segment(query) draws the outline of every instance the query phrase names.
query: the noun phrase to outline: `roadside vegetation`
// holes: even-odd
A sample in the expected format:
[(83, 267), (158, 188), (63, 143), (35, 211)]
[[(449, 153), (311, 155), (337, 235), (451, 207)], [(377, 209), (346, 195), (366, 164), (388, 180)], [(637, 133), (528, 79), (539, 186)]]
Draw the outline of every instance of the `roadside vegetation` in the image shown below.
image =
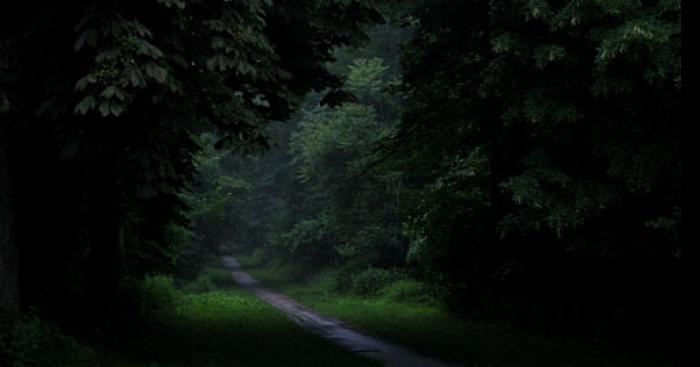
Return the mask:
[(312, 366), (371, 367), (377, 364), (344, 349), (301, 328), (283, 314), (258, 299), (247, 291), (236, 287), (229, 272), (213, 263), (193, 281), (174, 281), (172, 277), (158, 275), (131, 282), (122, 288), (120, 315), (125, 324), (119, 325), (120, 334), (107, 343), (92, 347), (60, 332), (58, 327), (35, 316), (28, 316), (14, 320), (0, 319), (0, 360), (11, 360), (13, 367), (59, 366), (72, 367), (170, 367), (289, 366), (307, 367)]
[[(279, 291), (326, 316), (338, 319), (355, 329), (383, 339), (405, 345), (421, 354), (468, 366), (534, 366), (571, 367), (678, 366), (668, 351), (651, 349), (640, 353), (635, 347), (618, 341), (601, 339), (594, 341), (571, 334), (542, 332), (540, 328), (527, 328), (493, 318), (467, 318), (451, 313), (445, 303), (431, 293), (431, 288), (426, 284), (403, 277), (374, 279), (371, 293), (363, 286), (340, 288), (335, 280), (338, 275), (334, 270), (318, 273), (312, 273), (297, 265), (262, 260), (260, 256), (251, 255), (238, 258), (243, 268), (263, 285)], [(365, 284), (366, 273), (357, 273), (352, 279)]]
[[(149, 300), (160, 299), (162, 303), (145, 305), (151, 312), (159, 314), (159, 322), (147, 330), (139, 330), (131, 337), (118, 341), (104, 365), (112, 367), (149, 367), (160, 366), (187, 367), (202, 366), (206, 367), (243, 366), (329, 366), (356, 367), (373, 366), (374, 363), (347, 351), (302, 329), (284, 315), (258, 299), (247, 291), (235, 287), (229, 272), (213, 264), (193, 282), (183, 284), (180, 289), (176, 288), (171, 278), (159, 276), (147, 279), (146, 286)], [(155, 319), (151, 315), (148, 320)]]

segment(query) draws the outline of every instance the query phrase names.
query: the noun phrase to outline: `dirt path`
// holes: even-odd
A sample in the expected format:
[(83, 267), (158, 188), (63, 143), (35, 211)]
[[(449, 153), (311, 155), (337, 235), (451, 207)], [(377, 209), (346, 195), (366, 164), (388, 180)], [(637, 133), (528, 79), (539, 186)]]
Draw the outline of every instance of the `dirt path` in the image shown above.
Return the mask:
[(362, 355), (391, 367), (457, 367), (457, 365), (446, 364), (434, 359), (420, 356), (401, 346), (376, 339), (350, 329), (337, 320), (321, 316), (312, 310), (279, 293), (261, 286), (256, 280), (242, 270), (238, 261), (232, 257), (223, 257), (223, 263), (231, 272), (236, 283), (252, 292), (264, 301), (283, 312), (304, 328), (333, 342), (351, 351)]

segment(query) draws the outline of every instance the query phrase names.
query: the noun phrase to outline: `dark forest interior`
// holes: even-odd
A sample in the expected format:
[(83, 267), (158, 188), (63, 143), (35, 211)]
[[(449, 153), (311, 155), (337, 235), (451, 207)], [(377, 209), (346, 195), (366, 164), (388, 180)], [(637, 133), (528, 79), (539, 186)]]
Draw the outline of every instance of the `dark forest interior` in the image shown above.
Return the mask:
[[(681, 176), (681, 0), (389, 0), (171, 0), (51, 1), (29, 0), (0, 8), (0, 366), (144, 367), (229, 366), (681, 366), (682, 199)], [(352, 350), (296, 318), (265, 297), (267, 290), (288, 298), (321, 319), (407, 350), (397, 355)]]

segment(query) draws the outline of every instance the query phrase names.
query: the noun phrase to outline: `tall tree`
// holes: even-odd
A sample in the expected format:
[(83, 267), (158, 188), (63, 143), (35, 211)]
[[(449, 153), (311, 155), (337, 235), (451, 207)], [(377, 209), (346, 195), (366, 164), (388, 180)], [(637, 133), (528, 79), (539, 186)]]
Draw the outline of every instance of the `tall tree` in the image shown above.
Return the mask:
[[(21, 278), (25, 303), (52, 304), (59, 294), (75, 294), (77, 315), (108, 316), (113, 291), (122, 275), (166, 265), (172, 252), (164, 241), (169, 223), (184, 220), (181, 214), (185, 208), (177, 193), (185, 190), (194, 173), (193, 156), (199, 149), (191, 134), (214, 130), (222, 137), (216, 146), (235, 149), (267, 145), (263, 127), (269, 119), (283, 119), (296, 107), (298, 98), (309, 90), (337, 83), (324, 66), (335, 46), (364, 41), (363, 24), (381, 20), (370, 2), (321, 0), (289, 1), (208, 1), (192, 0), (114, 1), (85, 1), (63, 4), (47, 1), (26, 1), (0, 14), (0, 104), (4, 114), (0, 141), (11, 140), (9, 184), (16, 189), (13, 194)], [(9, 247), (2, 246), (1, 260), (11, 261)], [(39, 258), (31, 257), (32, 252), (45, 254)], [(50, 279), (37, 274), (54, 273)]]
[[(17, 263), (17, 252), (14, 234), (14, 215), (12, 197), (12, 192), (10, 186), (8, 148), (7, 134), (0, 132), (0, 308), (11, 310), (17, 310), (19, 306)], [(6, 128), (0, 120), (0, 129)]]
[(582, 294), (587, 288), (601, 293), (618, 286), (640, 297), (646, 284), (654, 284), (659, 293), (669, 289), (680, 254), (681, 180), (681, 1), (475, 1), (425, 0), (416, 9), (417, 36), (404, 53), (404, 86), (407, 102), (400, 131), (391, 148), (398, 165), (413, 168), (407, 178), (408, 194), (418, 198), (408, 222), (414, 240), (410, 256), (427, 267), (450, 275), (457, 288), (476, 296), (482, 287), (509, 284), (520, 291), (529, 286)]

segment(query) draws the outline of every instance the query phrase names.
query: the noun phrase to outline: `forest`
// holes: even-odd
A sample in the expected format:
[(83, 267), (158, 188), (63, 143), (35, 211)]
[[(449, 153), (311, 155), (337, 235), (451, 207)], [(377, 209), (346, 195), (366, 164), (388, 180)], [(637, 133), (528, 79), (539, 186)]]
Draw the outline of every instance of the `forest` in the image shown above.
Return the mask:
[(0, 367), (389, 366), (401, 367), (480, 366), (681, 366), (682, 275), (681, 0), (79, 0), (68, 2), (28, 0), (0, 8)]

